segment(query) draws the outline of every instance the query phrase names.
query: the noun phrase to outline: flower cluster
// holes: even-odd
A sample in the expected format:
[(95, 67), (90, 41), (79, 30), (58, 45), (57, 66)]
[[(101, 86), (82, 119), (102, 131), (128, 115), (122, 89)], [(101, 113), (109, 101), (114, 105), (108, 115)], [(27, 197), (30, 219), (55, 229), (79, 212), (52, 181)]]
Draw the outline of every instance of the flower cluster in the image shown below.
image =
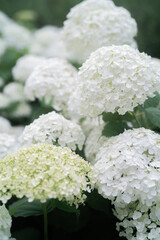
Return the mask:
[(19, 144), (16, 138), (16, 136), (10, 134), (4, 133), (0, 133), (0, 158), (3, 158), (10, 153), (11, 153), (17, 150), (19, 146)]
[(42, 56), (49, 57), (57, 57), (66, 58), (66, 52), (64, 44), (62, 40), (61, 39), (61, 28), (59, 28), (55, 26), (46, 26), (42, 28), (37, 30), (33, 35), (31, 44), (29, 50), (30, 53)]
[(13, 135), (17, 137), (21, 135), (24, 127), (22, 126), (11, 126), (11, 124), (9, 120), (5, 118), (0, 116), (0, 134), (3, 133), (7, 133), (11, 135)]
[(90, 58), (86, 61), (80, 69), (78, 74), (79, 82), (77, 92), (79, 99), (79, 103), (81, 112), (86, 116), (90, 116), (94, 117), (100, 114), (105, 111), (113, 113), (117, 111), (118, 113), (123, 115), (128, 111), (132, 111), (138, 104), (143, 104), (147, 97), (154, 97), (154, 92), (160, 89), (160, 74), (151, 60), (149, 56), (134, 49), (126, 45), (122, 46), (116, 46), (104, 47), (99, 49), (91, 54)]
[(14, 109), (13, 107), (12, 111), (9, 111), (10, 116), (13, 118), (26, 117), (30, 116), (32, 109), (31, 111), (31, 106), (27, 103), (27, 99), (25, 94), (24, 91), (24, 87), (21, 83), (15, 82), (11, 82), (4, 86), (2, 94), (1, 92), (0, 95), (0, 108), (5, 109), (9, 108), (11, 105), (15, 104)]
[(68, 101), (70, 95), (74, 90), (75, 83), (77, 79), (77, 70), (70, 64), (65, 60), (56, 58), (52, 58), (46, 60), (41, 64), (36, 67), (28, 79), (26, 83), (25, 90), (27, 95), (30, 100), (34, 100), (36, 98), (40, 99), (44, 98), (48, 102), (54, 99), (53, 103), (53, 107), (57, 110), (61, 110), (66, 108), (66, 104)]
[(5, 41), (6, 45), (6, 46), (13, 47), (19, 50), (20, 50), (29, 46), (31, 39), (31, 34), (28, 30), (23, 27), (19, 25), (15, 22), (6, 16), (4, 13), (0, 12), (0, 30), (1, 38)]
[(64, 148), (55, 146), (49, 144), (39, 143), (28, 147), (24, 147), (20, 149), (15, 153), (9, 155), (1, 161), (0, 168), (0, 201), (5, 202), (13, 195), (19, 198), (26, 196), (28, 199), (28, 201), (33, 201), (34, 199), (38, 199), (42, 202), (44, 202), (48, 199), (57, 199), (61, 201), (67, 201), (71, 205), (73, 204), (77, 206), (85, 201), (86, 197), (85, 192), (90, 192), (94, 184), (94, 171), (90, 165), (78, 155), (73, 152), (68, 148)]
[(117, 229), (120, 233), (120, 236), (123, 236), (130, 240), (140, 240), (145, 239), (154, 240), (158, 240), (160, 236), (160, 209), (160, 203), (158, 200), (158, 202), (149, 207), (147, 205), (143, 204), (140, 202), (133, 202), (126, 206), (115, 206), (115, 210), (114, 212), (116, 216), (116, 217), (121, 221), (117, 223)]
[(142, 128), (137, 128), (139, 129), (128, 130), (118, 136), (109, 138), (100, 149), (97, 155), (96, 160), (95, 167), (98, 171), (98, 178), (97, 187), (99, 192), (106, 198), (108, 198), (117, 202), (124, 202), (127, 204), (133, 201), (140, 200), (144, 204), (151, 206), (153, 202), (159, 199), (160, 201), (160, 187), (159, 183), (160, 179), (160, 135), (157, 134), (150, 130)]
[(81, 128), (79, 125), (71, 121), (66, 119), (61, 115), (53, 111), (47, 114), (42, 115), (32, 123), (28, 126), (26, 126), (21, 136), (21, 141), (23, 145), (28, 145), (33, 144), (39, 142), (41, 142), (53, 144), (57, 143), (63, 147), (66, 146), (72, 149), (73, 150), (75, 150), (77, 146), (81, 150), (84, 143), (85, 137)]
[(24, 101), (26, 100), (25, 92), (24, 94), (24, 89), (23, 85), (19, 84), (21, 83), (16, 82), (12, 82), (8, 84), (4, 87), (3, 92), (4, 95), (7, 96), (11, 103), (21, 101), (19, 102)]
[(40, 56), (37, 56), (29, 54), (18, 59), (15, 66), (12, 69), (12, 73), (15, 80), (18, 81), (25, 83), (25, 82), (29, 76), (32, 72), (34, 68), (42, 62), (45, 58)]
[(115, 137), (109, 138), (100, 149), (96, 157), (96, 162), (94, 166), (97, 172), (97, 178), (96, 187), (102, 196), (111, 200), (115, 207), (115, 214), (120, 221), (117, 225), (121, 236), (124, 236), (131, 240), (151, 239), (158, 240), (160, 235), (159, 219), (160, 189), (160, 135), (150, 130), (142, 128), (129, 130)]
[(137, 26), (135, 21), (127, 10), (122, 7), (116, 7), (112, 1), (102, 0), (86, 0), (72, 8), (70, 12), (67, 17), (67, 19), (64, 23), (63, 36), (65, 45), (69, 53), (69, 57), (74, 60), (80, 63), (84, 62), (89, 55), (94, 51), (102, 46), (119, 45), (127, 44), (131, 45), (135, 45), (134, 38), (137, 33)]
[(16, 240), (12, 238), (10, 238), (11, 236), (10, 231), (12, 220), (10, 216), (8, 211), (4, 205), (0, 206), (0, 239), (3, 240)]

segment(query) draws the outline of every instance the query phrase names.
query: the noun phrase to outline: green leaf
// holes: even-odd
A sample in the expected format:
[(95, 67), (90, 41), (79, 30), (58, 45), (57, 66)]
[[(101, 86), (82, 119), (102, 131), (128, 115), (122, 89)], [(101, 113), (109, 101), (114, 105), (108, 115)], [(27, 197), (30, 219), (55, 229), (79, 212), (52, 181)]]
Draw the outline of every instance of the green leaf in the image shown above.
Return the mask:
[(29, 240), (27, 239), (32, 240), (39, 240), (40, 238), (40, 233), (37, 229), (31, 228), (28, 227), (28, 228), (21, 229), (14, 232), (12, 236), (13, 237), (17, 239), (15, 240)]
[(106, 125), (105, 126), (102, 132), (102, 134), (103, 136), (110, 137), (118, 135), (121, 133), (123, 133), (125, 129), (129, 129), (128, 125), (124, 122), (110, 122)]
[(83, 228), (87, 226), (88, 223), (91, 219), (91, 212), (92, 212), (90, 208), (86, 206), (81, 206), (80, 209), (80, 214), (78, 214), (74, 212), (66, 212), (59, 209), (55, 209), (55, 211), (48, 215), (48, 220), (50, 224), (51, 225), (56, 226), (56, 227), (66, 231), (67, 232), (74, 232)]
[(160, 128), (160, 110), (156, 108), (151, 107), (146, 109), (145, 110), (146, 114), (151, 123), (155, 126)]
[(67, 202), (61, 201), (56, 200), (56, 207), (61, 210), (66, 212), (73, 213), (79, 213), (80, 211), (74, 206), (70, 206)]
[[(27, 198), (23, 198), (13, 203), (9, 206), (9, 211), (11, 216), (18, 217), (25, 217), (34, 216), (43, 215), (43, 203), (42, 203), (38, 200), (36, 200), (32, 202), (28, 202), (28, 200)], [(48, 213), (52, 211), (56, 206), (55, 205), (55, 200), (51, 200), (53, 199), (47, 201), (47, 211)]]
[(104, 198), (99, 194), (98, 194), (97, 190), (94, 190), (94, 191), (89, 194), (88, 193), (87, 201), (88, 205), (92, 208), (96, 210), (105, 212), (108, 216), (111, 216), (112, 214), (111, 204), (109, 200)]
[(118, 112), (114, 113), (115, 114), (108, 112), (109, 113), (104, 112), (103, 115), (103, 119), (105, 122), (120, 121), (127, 121), (125, 120), (129, 121), (133, 119), (133, 116), (129, 113), (127, 112), (126, 114), (122, 115), (118, 114)]
[(160, 94), (157, 92), (155, 92), (155, 97), (151, 98), (149, 98), (145, 101), (144, 106), (144, 108), (157, 107), (160, 101)]

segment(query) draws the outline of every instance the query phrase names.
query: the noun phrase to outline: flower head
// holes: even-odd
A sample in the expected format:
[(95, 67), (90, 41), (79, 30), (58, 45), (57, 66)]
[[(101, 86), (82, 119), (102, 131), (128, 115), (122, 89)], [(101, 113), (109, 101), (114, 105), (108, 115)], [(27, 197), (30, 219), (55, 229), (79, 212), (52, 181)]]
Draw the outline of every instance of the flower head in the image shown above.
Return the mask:
[(66, 53), (64, 44), (62, 40), (61, 39), (61, 28), (59, 28), (55, 26), (45, 26), (40, 29), (37, 30), (33, 35), (32, 42), (30, 46), (29, 51), (30, 53), (42, 56), (49, 57), (57, 57), (64, 58), (66, 57)]
[(7, 155), (17, 150), (19, 146), (18, 142), (15, 136), (14, 136), (10, 134), (4, 133), (0, 133), (0, 158), (4, 158)]
[(84, 160), (78, 155), (77, 155), (68, 148), (64, 148), (55, 146), (49, 144), (39, 143), (28, 147), (24, 147), (20, 149), (15, 153), (9, 155), (0, 162), (0, 200), (5, 202), (13, 195), (19, 198), (25, 196), (31, 201), (38, 198), (41, 202), (45, 202), (48, 199), (57, 199), (61, 201), (67, 201), (71, 205), (73, 204), (77, 206), (85, 201), (86, 196), (84, 192), (90, 192), (93, 186), (94, 180), (94, 172), (91, 166)]
[(119, 220), (120, 220), (117, 224), (117, 230), (120, 232), (119, 235), (125, 237), (129, 240), (140, 240), (145, 239), (154, 240), (158, 240), (160, 236), (160, 229), (159, 225), (160, 217), (160, 203), (158, 200), (158, 202), (149, 207), (147, 205), (143, 204), (140, 202), (133, 202), (129, 204), (124, 206), (116, 204), (115, 207), (114, 213)]
[(18, 24), (12, 20), (6, 15), (2, 12), (0, 10), (0, 30), (1, 38), (5, 41), (6, 45), (6, 46), (13, 47), (19, 50), (20, 50), (29, 46), (31, 39), (31, 35), (30, 31), (23, 27)]
[(97, 49), (103, 46), (118, 45), (128, 44), (129, 45), (134, 45), (134, 38), (137, 33), (137, 26), (135, 21), (127, 10), (122, 7), (116, 7), (112, 1), (102, 0), (86, 0), (72, 8), (70, 12), (67, 17), (67, 19), (64, 23), (63, 36), (65, 45), (68, 52), (70, 58), (82, 64), (90, 54)]
[(29, 54), (24, 56), (23, 56), (20, 58), (18, 60), (12, 70), (12, 72), (14, 79), (21, 82), (25, 82), (29, 76), (32, 72), (34, 68), (42, 62), (45, 58), (44, 58), (40, 56), (36, 56)]
[(160, 200), (160, 135), (150, 130), (142, 128), (138, 128), (140, 129), (128, 130), (118, 136), (109, 138), (103, 145), (100, 149), (96, 157), (95, 169), (97, 170), (97, 181), (96, 185), (99, 192), (101, 194), (106, 198), (108, 198), (112, 200), (114, 204), (128, 204), (134, 201), (139, 201), (143, 204), (150, 206)]
[(84, 143), (85, 137), (81, 128), (79, 125), (71, 121), (66, 119), (61, 115), (53, 111), (47, 114), (42, 115), (32, 123), (28, 126), (26, 126), (21, 136), (21, 141), (23, 145), (30, 145), (39, 142), (41, 142), (53, 144), (57, 143), (62, 146), (66, 146), (72, 149), (73, 150), (75, 150), (77, 146), (81, 150)]
[(77, 70), (70, 64), (65, 60), (56, 58), (52, 58), (44, 61), (43, 63), (36, 67), (28, 79), (26, 83), (25, 90), (27, 95), (30, 100), (34, 100), (36, 98), (40, 99), (44, 98), (48, 102), (52, 100), (53, 100), (53, 107), (57, 110), (61, 110), (65, 108), (66, 108), (66, 104), (68, 101), (70, 95), (74, 89), (75, 83), (77, 79)]
[(143, 104), (148, 97), (154, 97), (154, 92), (160, 89), (160, 73), (154, 65), (149, 56), (134, 49), (126, 45), (121, 46), (117, 46), (103, 47), (92, 53), (90, 57), (82, 66), (78, 74), (78, 81), (76, 100), (79, 99), (79, 107), (83, 115), (88, 116), (95, 117), (99, 115), (103, 112), (117, 112), (122, 115), (128, 111), (132, 111), (139, 104)]

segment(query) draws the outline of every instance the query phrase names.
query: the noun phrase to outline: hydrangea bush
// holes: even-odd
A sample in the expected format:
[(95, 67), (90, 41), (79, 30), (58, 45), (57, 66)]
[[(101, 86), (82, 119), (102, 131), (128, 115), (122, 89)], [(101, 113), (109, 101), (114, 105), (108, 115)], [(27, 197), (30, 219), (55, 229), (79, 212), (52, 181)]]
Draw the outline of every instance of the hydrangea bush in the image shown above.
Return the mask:
[(79, 232), (73, 236), (82, 239), (97, 239), (95, 234), (97, 230), (99, 239), (118, 240), (122, 239), (133, 240), (160, 240), (160, 234), (160, 66), (160, 60), (139, 51), (135, 38), (137, 34), (137, 24), (126, 9), (117, 6), (110, 0), (85, 0), (71, 9), (65, 20), (62, 28), (50, 25), (45, 26), (40, 29), (29, 30), (12, 20), (2, 12), (0, 12), (0, 121), (0, 240), (16, 239), (21, 240), (29, 239), (40, 240), (60, 239), (63, 231), (62, 239), (68, 239), (66, 232)]

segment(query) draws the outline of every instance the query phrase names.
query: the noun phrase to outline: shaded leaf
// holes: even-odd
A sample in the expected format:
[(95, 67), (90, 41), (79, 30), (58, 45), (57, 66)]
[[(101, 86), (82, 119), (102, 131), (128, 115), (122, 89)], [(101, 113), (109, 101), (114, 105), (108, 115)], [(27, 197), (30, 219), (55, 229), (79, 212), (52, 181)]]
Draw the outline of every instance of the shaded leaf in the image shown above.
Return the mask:
[(102, 134), (103, 136), (110, 137), (118, 135), (121, 133), (123, 133), (125, 129), (129, 129), (128, 125), (124, 122), (110, 122), (106, 125), (105, 126), (102, 132)]
[(98, 194), (97, 190), (94, 190), (92, 193), (88, 194), (87, 201), (88, 205), (92, 208), (96, 210), (105, 212), (106, 214), (110, 216), (111, 214), (112, 216), (112, 212), (111, 205), (109, 200), (104, 198), (99, 194)]
[(74, 206), (70, 206), (67, 202), (61, 201), (56, 200), (56, 207), (61, 210), (66, 212), (73, 213), (79, 213), (80, 211)]
[(156, 108), (151, 107), (146, 109), (145, 110), (146, 114), (151, 123), (155, 126), (160, 128), (160, 110)]
[[(34, 216), (43, 215), (43, 203), (42, 203), (38, 200), (36, 200), (32, 202), (28, 202), (28, 200), (27, 198), (23, 198), (13, 203), (9, 206), (9, 211), (11, 216), (18, 217), (25, 217)], [(52, 211), (55, 207), (55, 200), (51, 200), (53, 199), (47, 201), (47, 211), (48, 213)]]
[(16, 240), (29, 240), (27, 239), (32, 240), (39, 240), (40, 238), (40, 234), (38, 230), (33, 228), (23, 228), (25, 229), (17, 230), (17, 231), (13, 233), (12, 237), (16, 238)]
[(155, 92), (155, 97), (151, 98), (149, 98), (145, 101), (144, 106), (144, 108), (157, 107), (160, 101), (160, 94), (157, 92)]

